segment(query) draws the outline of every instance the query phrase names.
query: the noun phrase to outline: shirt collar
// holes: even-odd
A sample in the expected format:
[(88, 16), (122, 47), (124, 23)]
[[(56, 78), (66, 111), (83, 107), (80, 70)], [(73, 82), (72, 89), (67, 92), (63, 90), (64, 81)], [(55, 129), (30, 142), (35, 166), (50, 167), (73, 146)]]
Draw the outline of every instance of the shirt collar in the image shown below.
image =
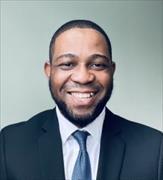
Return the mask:
[[(73, 124), (67, 119), (63, 116), (58, 107), (57, 105), (56, 107), (56, 111), (58, 119), (59, 124), (59, 128), (61, 136), (62, 144), (64, 145), (67, 140), (71, 137), (72, 133), (79, 129), (78, 127)], [(105, 107), (100, 114), (93, 122), (89, 124), (85, 127), (79, 130), (83, 130), (89, 132), (92, 137), (97, 140), (99, 140), (101, 137), (102, 129), (105, 116), (106, 112)]]

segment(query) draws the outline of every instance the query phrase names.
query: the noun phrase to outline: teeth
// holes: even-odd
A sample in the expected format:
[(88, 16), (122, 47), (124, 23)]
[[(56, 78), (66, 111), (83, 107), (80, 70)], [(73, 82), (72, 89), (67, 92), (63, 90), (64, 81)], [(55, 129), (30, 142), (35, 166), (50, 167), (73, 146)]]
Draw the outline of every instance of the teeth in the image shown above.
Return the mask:
[(93, 92), (90, 93), (71, 93), (71, 95), (75, 96), (73, 97), (82, 98), (89, 98), (95, 95), (94, 94)]

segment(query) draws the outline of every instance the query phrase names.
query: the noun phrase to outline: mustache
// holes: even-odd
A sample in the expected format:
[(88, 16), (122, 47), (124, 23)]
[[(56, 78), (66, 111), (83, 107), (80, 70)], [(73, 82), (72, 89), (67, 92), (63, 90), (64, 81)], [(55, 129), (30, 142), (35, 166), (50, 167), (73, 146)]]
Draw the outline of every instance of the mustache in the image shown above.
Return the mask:
[(75, 83), (67, 83), (63, 85), (65, 86), (61, 87), (67, 90), (76, 89), (89, 89), (98, 91), (101, 87), (101, 85), (96, 83), (83, 84)]

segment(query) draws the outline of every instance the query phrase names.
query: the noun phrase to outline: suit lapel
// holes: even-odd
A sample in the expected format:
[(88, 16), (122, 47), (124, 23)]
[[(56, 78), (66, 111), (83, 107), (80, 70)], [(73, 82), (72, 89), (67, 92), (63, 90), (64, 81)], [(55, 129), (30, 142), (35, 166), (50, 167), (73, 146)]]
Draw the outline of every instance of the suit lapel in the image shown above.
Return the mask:
[(123, 160), (125, 147), (125, 144), (122, 139), (120, 135), (121, 135), (121, 131), (119, 127), (116, 124), (116, 120), (114, 120), (114, 116), (111, 112), (107, 110), (106, 117), (104, 123), (102, 137), (101, 142), (101, 146), (98, 171), (97, 178), (97, 180), (109, 180), (107, 179), (114, 180), (119, 180), (120, 172)]
[(45, 123), (42, 128), (41, 133), (38, 144), (39, 153), (40, 161), (41, 175), (43, 180), (48, 179), (52, 180), (54, 179), (61, 180), (65, 180), (64, 171), (63, 157), (62, 150), (61, 137), (60, 137), (58, 121), (57, 118), (56, 113), (54, 110), (47, 118), (46, 122)]

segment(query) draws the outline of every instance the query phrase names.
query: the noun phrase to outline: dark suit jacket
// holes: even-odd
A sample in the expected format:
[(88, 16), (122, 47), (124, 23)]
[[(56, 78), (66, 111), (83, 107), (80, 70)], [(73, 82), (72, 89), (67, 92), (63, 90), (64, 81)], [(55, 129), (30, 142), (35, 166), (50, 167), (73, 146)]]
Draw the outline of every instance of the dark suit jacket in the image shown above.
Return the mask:
[[(61, 141), (55, 109), (54, 110), (50, 110), (40, 113), (32, 118), (28, 121), (9, 126), (3, 129), (1, 133), (0, 150), (0, 180), (65, 180), (64, 171), (64, 166), (63, 162)], [(100, 180), (163, 180), (163, 137), (162, 133), (149, 127), (128, 121), (114, 114), (107, 110), (106, 117), (104, 123), (102, 135), (101, 146), (97, 179)]]

